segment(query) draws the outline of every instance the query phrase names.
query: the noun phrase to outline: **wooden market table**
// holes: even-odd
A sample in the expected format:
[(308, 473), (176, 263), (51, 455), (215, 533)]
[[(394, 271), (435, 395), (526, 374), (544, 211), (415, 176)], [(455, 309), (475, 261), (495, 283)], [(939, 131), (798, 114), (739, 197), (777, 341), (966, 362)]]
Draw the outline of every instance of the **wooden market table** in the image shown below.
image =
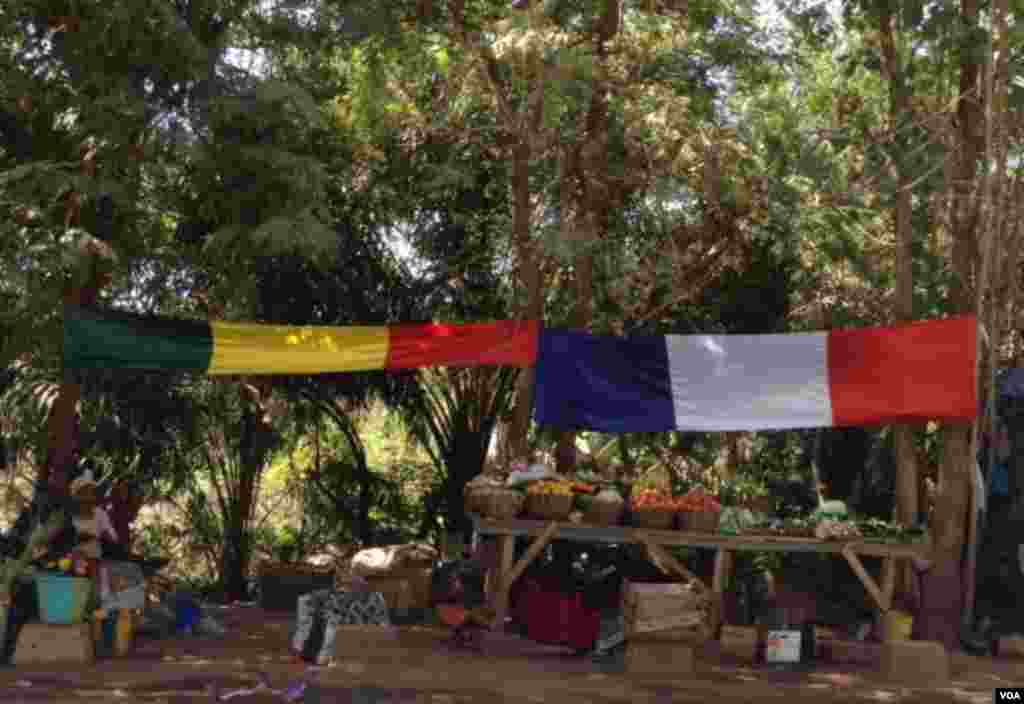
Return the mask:
[[(639, 544), (644, 546), (651, 561), (665, 572), (673, 572), (706, 588), (708, 587), (666, 551), (664, 547), (679, 546), (714, 549), (718, 551), (711, 590), (717, 603), (721, 603), (734, 551), (810, 552), (842, 555), (862, 583), (875, 604), (883, 614), (891, 610), (897, 561), (926, 557), (929, 548), (925, 545), (876, 542), (860, 539), (842, 541), (755, 535), (734, 535), (614, 526), (604, 527), (581, 524), (527, 520), (497, 521), (473, 517), (478, 537), (497, 537), (499, 562), (494, 581), (489, 580), (488, 591), (497, 614), (496, 624), (501, 627), (508, 611), (511, 587), (551, 541), (557, 539), (588, 543), (623, 544)], [(863, 566), (860, 556), (878, 557), (884, 559), (880, 586)], [(533, 537), (533, 541), (518, 561), (514, 560), (515, 537)]]

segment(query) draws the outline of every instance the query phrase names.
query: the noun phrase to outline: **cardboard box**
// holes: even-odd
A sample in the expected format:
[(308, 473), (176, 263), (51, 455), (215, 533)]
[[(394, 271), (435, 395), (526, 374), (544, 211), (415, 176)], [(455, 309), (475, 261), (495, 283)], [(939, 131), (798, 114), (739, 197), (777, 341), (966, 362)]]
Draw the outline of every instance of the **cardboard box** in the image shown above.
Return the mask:
[(96, 657), (90, 624), (64, 625), (54, 625), (38, 623), (29, 623), (24, 625), (18, 638), (13, 659), (14, 665), (25, 665), (59, 663), (92, 663)]
[(370, 589), (382, 594), (388, 607), (389, 611), (404, 613), (412, 606), (412, 590), (408, 581), (403, 579), (387, 579), (383, 580), (375, 580), (370, 583)]
[(892, 641), (883, 643), (881, 647), (881, 671), (885, 677), (909, 686), (933, 686), (948, 681), (950, 677), (950, 658), (943, 643), (928, 641)]
[(389, 593), (396, 604), (404, 599), (404, 605), (396, 608), (412, 609), (425, 609), (431, 605), (431, 580), (432, 570), (428, 568), (401, 568), (384, 575), (374, 575), (364, 577), (372, 590), (382, 592), (390, 608), (392, 603), (389, 599)]
[(722, 628), (720, 639), (720, 647), (722, 652), (744, 660), (751, 661), (755, 659), (759, 637), (756, 627), (744, 627), (727, 625)]
[(684, 635), (702, 630), (709, 625), (713, 606), (707, 593), (688, 584), (676, 583), (660, 584), (628, 583), (624, 585), (623, 604), (627, 638), (636, 635), (675, 630)]

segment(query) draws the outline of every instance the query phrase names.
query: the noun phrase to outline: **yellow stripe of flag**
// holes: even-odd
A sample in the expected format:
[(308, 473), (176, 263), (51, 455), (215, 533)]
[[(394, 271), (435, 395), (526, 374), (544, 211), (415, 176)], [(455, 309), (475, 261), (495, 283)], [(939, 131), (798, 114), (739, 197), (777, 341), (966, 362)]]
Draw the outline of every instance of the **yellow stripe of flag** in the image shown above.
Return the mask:
[(213, 352), (208, 373), (224, 375), (243, 374), (312, 374), (330, 372), (346, 372), (385, 369), (389, 346), (389, 329), (385, 326), (332, 327), (328, 326), (289, 326), (242, 324), (212, 322), (211, 326), (213, 339)]

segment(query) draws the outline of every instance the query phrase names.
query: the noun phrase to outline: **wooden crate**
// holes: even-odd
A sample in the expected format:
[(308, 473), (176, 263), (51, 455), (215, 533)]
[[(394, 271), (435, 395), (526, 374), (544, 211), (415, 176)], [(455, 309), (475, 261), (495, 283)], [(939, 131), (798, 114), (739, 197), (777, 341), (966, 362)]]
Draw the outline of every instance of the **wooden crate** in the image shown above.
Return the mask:
[(297, 605), (298, 597), (320, 589), (334, 589), (335, 573), (332, 568), (320, 568), (298, 563), (282, 563), (264, 562), (260, 567), (260, 604), (263, 609), (270, 611), (294, 611)]
[[(428, 568), (399, 568), (385, 575), (376, 575), (364, 577), (372, 590), (382, 592), (390, 608), (417, 609), (425, 609), (429, 607), (431, 602), (431, 582), (432, 570)], [(392, 603), (389, 599), (389, 593), (396, 602), (400, 597), (404, 600), (402, 606), (392, 607)]]
[(95, 654), (91, 628), (87, 623), (72, 625), (55, 625), (39, 623), (29, 623), (24, 625), (19, 635), (13, 658), (14, 665), (28, 665), (58, 663), (93, 663)]
[(656, 584), (627, 582), (623, 589), (623, 610), (627, 640), (671, 640), (698, 643), (706, 641), (712, 633), (713, 603), (706, 591), (689, 584), (679, 583)]
[(382, 593), (389, 612), (403, 614), (412, 608), (412, 591), (408, 580), (400, 578), (367, 578), (371, 591)]

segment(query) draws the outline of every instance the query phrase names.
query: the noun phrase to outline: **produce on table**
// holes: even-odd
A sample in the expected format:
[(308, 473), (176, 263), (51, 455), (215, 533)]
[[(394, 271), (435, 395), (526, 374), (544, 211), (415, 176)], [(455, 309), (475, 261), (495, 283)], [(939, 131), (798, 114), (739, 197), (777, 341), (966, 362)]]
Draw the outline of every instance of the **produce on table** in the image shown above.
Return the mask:
[(45, 564), (46, 569), (54, 571), (58, 571), (70, 576), (86, 576), (88, 573), (88, 564), (85, 559), (73, 553), (71, 553), (60, 559), (51, 561)]
[(720, 513), (722, 509), (721, 504), (713, 497), (700, 489), (693, 489), (685, 495), (677, 500), (677, 510), (691, 512), (700, 513), (707, 512)]
[(850, 521), (830, 519), (825, 519), (818, 522), (814, 532), (815, 537), (825, 540), (831, 539), (838, 540), (860, 538), (861, 534), (856, 525)]
[(921, 526), (907, 527), (899, 523), (892, 523), (882, 520), (874, 518), (858, 521), (856, 525), (863, 537), (869, 540), (892, 542), (918, 542), (926, 536), (926, 530)]
[(573, 496), (573, 486), (571, 482), (551, 480), (537, 481), (528, 487), (527, 493), (531, 495), (548, 495)]
[(750, 529), (757, 524), (757, 519), (752, 511), (746, 508), (730, 507), (724, 507), (721, 512), (720, 527), (721, 532), (734, 535), (739, 534), (746, 530)]
[(625, 501), (619, 492), (613, 488), (609, 487), (602, 490), (595, 495), (581, 495), (576, 499), (585, 512), (585, 521), (600, 525), (614, 525), (621, 519), (625, 508)]
[(671, 495), (652, 489), (646, 489), (641, 491), (632, 498), (632, 506), (634, 509), (649, 510), (657, 510), (669, 512), (673, 512), (677, 511), (676, 501)]
[(574, 492), (585, 494), (593, 494), (597, 491), (597, 487), (593, 484), (579, 481), (571, 481), (570, 483)]
[(620, 493), (615, 488), (604, 488), (593, 497), (593, 502), (607, 503), (624, 504), (624, 500)]
[(784, 537), (799, 537), (803, 538), (814, 537), (814, 533), (818, 520), (812, 516), (803, 518), (791, 518), (785, 520), (776, 518), (757, 520), (746, 532)]

